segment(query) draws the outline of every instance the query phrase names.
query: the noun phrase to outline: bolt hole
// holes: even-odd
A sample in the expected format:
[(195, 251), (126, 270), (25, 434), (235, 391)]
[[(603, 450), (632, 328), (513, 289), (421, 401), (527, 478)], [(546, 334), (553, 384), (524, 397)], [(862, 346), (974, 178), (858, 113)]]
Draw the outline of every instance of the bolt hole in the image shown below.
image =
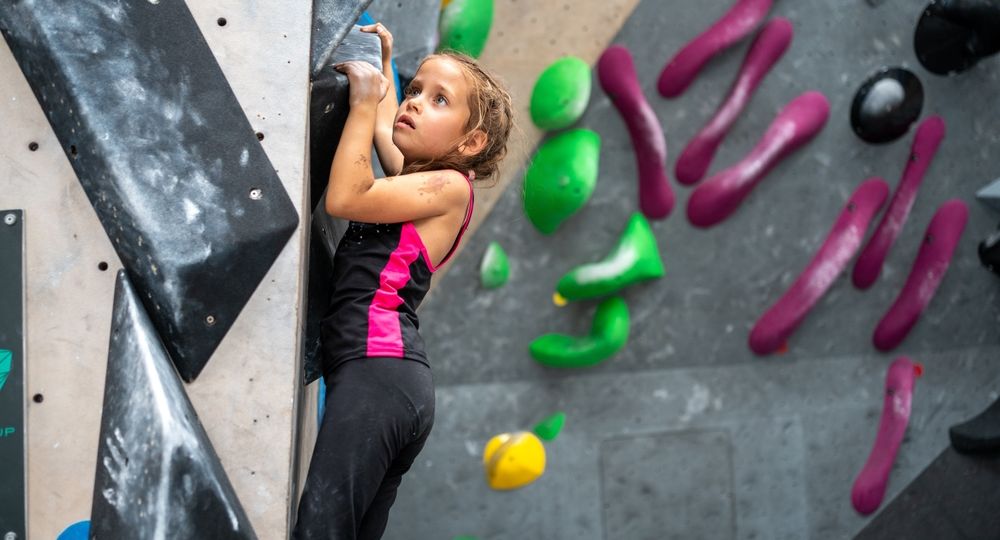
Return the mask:
[(217, 22), (218, 26), (222, 27), (226, 26), (227, 22), (226, 18), (222, 17), (217, 18)]
[(109, 266), (107, 262), (101, 261), (97, 266), (100, 271), (105, 271), (107, 270)]
[(77, 147), (75, 145), (71, 145), (70, 148), (70, 152), (73, 157), (76, 157), (78, 153), (77, 151)]
[(42, 403), (44, 400), (44, 396), (40, 393), (36, 393), (32, 398), (35, 403)]
[(257, 132), (256, 135), (257, 139), (260, 141), (264, 140), (264, 134), (261, 132)]
[(38, 150), (39, 146), (37, 142), (30, 142), (28, 146), (29, 150), (33, 152)]
[(214, 326), (216, 322), (216, 318), (212, 315), (208, 315), (205, 320), (206, 325), (210, 326)]

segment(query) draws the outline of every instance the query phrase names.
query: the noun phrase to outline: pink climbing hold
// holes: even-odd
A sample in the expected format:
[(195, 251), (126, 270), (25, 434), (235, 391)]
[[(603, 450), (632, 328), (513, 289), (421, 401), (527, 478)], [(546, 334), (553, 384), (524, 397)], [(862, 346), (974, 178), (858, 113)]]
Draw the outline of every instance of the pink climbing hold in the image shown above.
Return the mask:
[(646, 100), (641, 88), (630, 52), (625, 46), (613, 45), (603, 52), (597, 63), (597, 73), (600, 84), (620, 113), (627, 125), (636, 156), (639, 176), (639, 205), (642, 212), (648, 219), (662, 219), (668, 216), (674, 206), (674, 195), (667, 180), (666, 171), (667, 148), (662, 128), (658, 119)]
[(888, 252), (902, 228), (911, 209), (924, 176), (945, 134), (945, 123), (939, 116), (931, 116), (922, 122), (917, 130), (902, 178), (882, 219), (855, 264), (852, 277), (854, 285), (860, 289), (866, 289), (874, 283), (878, 276)]
[(747, 35), (765, 18), (771, 7), (773, 0), (738, 0), (724, 15), (705, 31), (687, 44), (669, 61), (660, 74), (658, 81), (658, 91), (663, 97), (670, 98), (676, 97), (683, 93), (705, 64), (718, 53), (732, 45)]
[(870, 222), (885, 202), (889, 189), (887, 184), (879, 178), (871, 178), (862, 183), (854, 192), (837, 219), (823, 244), (806, 268), (784, 295), (757, 321), (749, 336), (749, 345), (752, 351), (759, 355), (769, 354), (780, 349), (814, 305), (828, 289), (847, 265), (860, 246)]
[(689, 222), (698, 227), (709, 227), (726, 219), (750, 192), (781, 159), (809, 141), (824, 127), (829, 115), (829, 104), (824, 95), (816, 91), (808, 91), (791, 101), (771, 123), (761, 140), (745, 158), (735, 165), (716, 174), (697, 187), (688, 199), (687, 212)]
[(703, 178), (719, 145), (746, 105), (761, 81), (787, 50), (792, 40), (793, 30), (790, 22), (783, 18), (775, 18), (768, 23), (756, 37), (745, 58), (739, 73), (725, 101), (718, 109), (715, 115), (687, 145), (679, 157), (675, 166), (675, 176), (680, 183), (688, 185), (694, 184)]
[(899, 345), (916, 323), (934, 295), (948, 268), (952, 257), (968, 219), (968, 208), (962, 200), (953, 199), (942, 204), (931, 219), (909, 275), (897, 298), (878, 324), (873, 337), (873, 343), (879, 350), (888, 351)]
[(863, 515), (871, 514), (879, 507), (884, 497), (890, 473), (907, 426), (911, 411), (912, 394), (915, 381), (922, 373), (922, 366), (906, 357), (899, 357), (890, 365), (886, 376), (883, 409), (876, 439), (869, 457), (854, 483), (851, 492), (851, 502), (856, 511)]

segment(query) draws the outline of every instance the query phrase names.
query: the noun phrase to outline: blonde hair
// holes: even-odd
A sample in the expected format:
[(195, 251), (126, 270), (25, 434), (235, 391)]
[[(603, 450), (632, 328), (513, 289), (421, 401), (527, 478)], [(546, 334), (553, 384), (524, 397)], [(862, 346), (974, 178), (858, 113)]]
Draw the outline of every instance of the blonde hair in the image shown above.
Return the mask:
[[(496, 177), (499, 164), (506, 155), (508, 139), (513, 125), (513, 108), (511, 96), (495, 76), (484, 69), (472, 57), (456, 51), (447, 50), (425, 57), (420, 64), (432, 58), (448, 58), (458, 63), (469, 80), (471, 89), (468, 98), (470, 116), (465, 128), (466, 133), (462, 140), (455, 143), (451, 150), (445, 155), (432, 160), (413, 162), (402, 169), (404, 174), (423, 171), (449, 168), (464, 172), (473, 171), (476, 179), (483, 180)], [(486, 144), (481, 151), (473, 155), (462, 155), (457, 148), (466, 142), (467, 136), (475, 130), (481, 130), (486, 136)]]

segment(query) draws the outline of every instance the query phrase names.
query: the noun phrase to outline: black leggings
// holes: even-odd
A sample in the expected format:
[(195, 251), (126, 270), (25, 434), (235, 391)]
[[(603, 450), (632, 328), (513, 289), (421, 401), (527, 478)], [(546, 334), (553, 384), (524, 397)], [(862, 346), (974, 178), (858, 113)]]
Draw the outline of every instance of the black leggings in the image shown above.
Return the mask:
[(434, 415), (434, 387), (430, 368), (420, 362), (395, 358), (368, 357), (342, 363), (326, 376), (327, 392), (325, 410), (298, 510), (298, 516), (292, 539), (379, 539), (382, 535), (403, 474), (408, 470), (421, 450), (432, 428)]

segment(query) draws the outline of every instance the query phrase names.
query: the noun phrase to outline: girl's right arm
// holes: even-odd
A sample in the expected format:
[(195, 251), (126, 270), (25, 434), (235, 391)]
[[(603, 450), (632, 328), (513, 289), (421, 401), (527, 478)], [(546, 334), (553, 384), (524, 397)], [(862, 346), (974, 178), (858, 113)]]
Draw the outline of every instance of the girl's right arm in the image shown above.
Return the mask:
[(450, 212), (459, 212), (466, 208), (469, 197), (468, 183), (460, 172), (450, 169), (391, 176), (376, 182), (369, 159), (376, 120), (378, 102), (384, 100), (387, 88), (386, 78), (373, 65), (359, 61), (352, 61), (334, 66), (347, 74), (350, 82), (350, 110), (331, 166), (324, 208), (330, 215), (350, 220), (371, 223), (395, 223), (443, 215)]

